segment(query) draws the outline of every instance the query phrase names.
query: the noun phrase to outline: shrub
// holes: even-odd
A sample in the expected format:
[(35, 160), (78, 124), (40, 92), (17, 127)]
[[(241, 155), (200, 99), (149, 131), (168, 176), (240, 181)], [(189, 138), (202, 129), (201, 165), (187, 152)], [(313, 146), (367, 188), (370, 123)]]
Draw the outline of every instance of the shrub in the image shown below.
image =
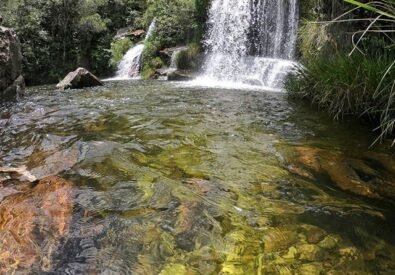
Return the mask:
[(155, 70), (162, 67), (164, 64), (162, 60), (158, 57), (158, 53), (160, 49), (161, 43), (160, 41), (155, 34), (153, 36), (146, 41), (145, 40), (145, 45), (142, 58), (143, 66), (142, 74), (141, 74), (143, 79), (148, 79), (152, 77), (155, 73)]
[(327, 10), (324, 5), (320, 15), (309, 14), (316, 20), (333, 20), (324, 22), (313, 22), (303, 21), (299, 34), (299, 50), (301, 54), (303, 66), (299, 66), (294, 74), (290, 76), (286, 82), (286, 87), (291, 97), (306, 98), (332, 114), (337, 118), (347, 115), (367, 116), (371, 117), (377, 126), (376, 130), (380, 130), (379, 139), (394, 133), (395, 123), (395, 55), (394, 51), (395, 5), (394, 0), (381, 0), (367, 3), (356, 0), (341, 0), (327, 3), (337, 4), (344, 15), (336, 14), (333, 7)]
[(389, 134), (392, 130), (393, 121), (395, 113), (395, 104), (394, 100), (395, 92), (395, 67), (389, 69), (388, 64), (395, 59), (395, 55), (388, 53), (380, 56), (365, 56), (361, 54), (356, 54), (349, 56), (345, 54), (339, 54), (327, 57), (318, 57), (307, 62), (302, 66), (297, 67), (296, 72), (289, 77), (285, 84), (286, 89), (291, 97), (302, 98), (307, 98), (322, 109), (327, 111), (332, 114), (336, 118), (340, 118), (346, 115), (364, 116), (368, 116), (376, 121), (380, 121), (381, 125), (382, 135)]
[(111, 52), (112, 56), (111, 61), (111, 65), (114, 66), (118, 64), (122, 59), (125, 54), (133, 45), (132, 41), (128, 38), (123, 38), (113, 42), (111, 45)]

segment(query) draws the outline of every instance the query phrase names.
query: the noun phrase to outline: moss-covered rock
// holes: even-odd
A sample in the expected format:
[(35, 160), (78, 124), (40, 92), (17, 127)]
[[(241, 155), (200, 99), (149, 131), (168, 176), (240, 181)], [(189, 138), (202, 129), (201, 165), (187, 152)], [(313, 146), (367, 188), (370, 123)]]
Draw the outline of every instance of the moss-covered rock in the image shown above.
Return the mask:
[(186, 49), (179, 52), (176, 57), (176, 63), (177, 69), (184, 70), (197, 70), (201, 62), (201, 50), (200, 46), (196, 43), (192, 43)]

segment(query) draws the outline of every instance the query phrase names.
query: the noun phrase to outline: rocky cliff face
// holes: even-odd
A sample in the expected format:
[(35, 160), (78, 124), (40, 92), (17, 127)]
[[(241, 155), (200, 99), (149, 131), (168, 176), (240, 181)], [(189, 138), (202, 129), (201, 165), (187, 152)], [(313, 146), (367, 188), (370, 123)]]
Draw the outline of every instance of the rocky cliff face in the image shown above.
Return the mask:
[(18, 39), (15, 32), (11, 29), (4, 27), (0, 27), (0, 102), (1, 102), (17, 97), (23, 93), (25, 87), (25, 83), (22, 74), (22, 57), (19, 40)]

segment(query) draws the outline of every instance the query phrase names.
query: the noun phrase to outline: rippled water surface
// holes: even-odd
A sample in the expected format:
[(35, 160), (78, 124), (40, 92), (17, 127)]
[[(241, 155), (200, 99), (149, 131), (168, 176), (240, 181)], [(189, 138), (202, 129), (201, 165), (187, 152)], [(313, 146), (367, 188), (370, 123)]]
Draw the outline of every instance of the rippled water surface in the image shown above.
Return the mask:
[[(300, 103), (290, 102), (283, 93), (193, 88), (164, 82), (120, 81), (106, 84), (104, 88), (59, 92), (50, 87), (33, 88), (19, 104), (0, 108), (0, 166), (11, 166), (20, 170), (0, 173), (0, 273), (101, 274), (391, 274), (395, 268), (394, 200), (395, 196), (395, 161), (384, 145), (368, 150), (373, 137), (367, 128), (353, 122), (338, 123)], [(40, 180), (31, 183), (26, 180), (26, 174)]]

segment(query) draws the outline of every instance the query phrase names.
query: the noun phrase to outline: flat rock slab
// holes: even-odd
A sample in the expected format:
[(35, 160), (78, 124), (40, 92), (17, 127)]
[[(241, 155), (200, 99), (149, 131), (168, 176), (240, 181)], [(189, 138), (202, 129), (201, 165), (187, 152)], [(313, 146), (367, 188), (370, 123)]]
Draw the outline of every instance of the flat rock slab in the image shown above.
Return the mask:
[(51, 270), (51, 260), (53, 253), (57, 251), (62, 239), (68, 234), (72, 217), (73, 206), (72, 193), (73, 184), (59, 177), (48, 177), (37, 182), (33, 186), (12, 192), (5, 190), (8, 194), (4, 200), (0, 202), (0, 274), (27, 274), (29, 270), (33, 269), (40, 270), (39, 274)]
[(78, 89), (87, 87), (102, 86), (104, 85), (97, 77), (84, 68), (78, 68), (78, 69), (74, 71), (69, 73), (62, 81), (58, 83), (56, 87), (59, 89), (63, 90), (68, 89)]

